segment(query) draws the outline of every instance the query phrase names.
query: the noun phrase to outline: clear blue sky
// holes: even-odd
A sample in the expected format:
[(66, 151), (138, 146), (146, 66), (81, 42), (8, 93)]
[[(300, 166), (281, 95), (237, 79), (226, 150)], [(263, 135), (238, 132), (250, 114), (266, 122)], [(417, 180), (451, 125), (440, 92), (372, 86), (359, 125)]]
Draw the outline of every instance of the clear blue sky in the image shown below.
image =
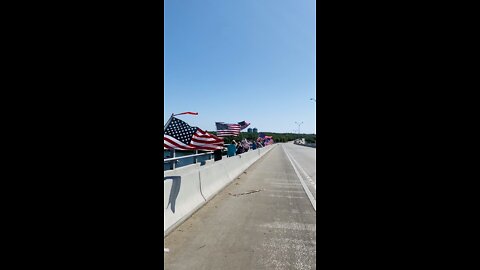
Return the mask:
[(316, 133), (315, 103), (309, 98), (316, 98), (316, 5), (314, 0), (165, 0), (164, 43), (164, 125), (172, 113), (188, 111), (199, 112), (198, 116), (183, 115), (178, 117), (193, 126), (197, 126), (205, 130), (215, 131), (215, 122), (223, 122), (234, 123), (245, 120), (260, 131), (281, 132), (292, 132), (298, 128), (295, 122), (303, 122), (300, 132), (305, 133)]

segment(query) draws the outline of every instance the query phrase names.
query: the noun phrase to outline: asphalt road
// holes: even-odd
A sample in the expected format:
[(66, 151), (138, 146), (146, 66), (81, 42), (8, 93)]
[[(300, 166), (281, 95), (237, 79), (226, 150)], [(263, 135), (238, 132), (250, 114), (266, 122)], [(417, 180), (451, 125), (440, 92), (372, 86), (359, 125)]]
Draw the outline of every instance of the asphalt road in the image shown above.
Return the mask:
[(286, 152), (290, 154), (291, 158), (302, 177), (305, 181), (308, 187), (315, 199), (316, 199), (316, 148), (309, 147), (298, 145), (291, 143), (287, 143), (282, 145)]
[(186, 221), (164, 239), (164, 247), (170, 250), (164, 254), (164, 269), (203, 269), (208, 270), (229, 269), (316, 269), (316, 216), (314, 192), (312, 181), (316, 184), (315, 157), (312, 153), (312, 148), (290, 144), (279, 144)]

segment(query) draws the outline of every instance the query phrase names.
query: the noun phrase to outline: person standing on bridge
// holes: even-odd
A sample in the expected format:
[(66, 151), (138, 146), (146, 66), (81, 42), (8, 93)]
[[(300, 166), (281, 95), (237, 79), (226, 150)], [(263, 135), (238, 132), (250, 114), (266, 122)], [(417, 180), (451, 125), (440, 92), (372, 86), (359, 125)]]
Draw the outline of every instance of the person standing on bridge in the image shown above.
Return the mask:
[(250, 147), (250, 145), (246, 138), (242, 141), (242, 145), (244, 149), (244, 152), (248, 152), (248, 151)]
[(261, 148), (265, 146), (262, 144), (263, 139), (260, 137), (259, 137), (256, 142), (257, 144), (257, 148)]
[(237, 145), (237, 149), (236, 153), (237, 155), (240, 154), (244, 153), (244, 147), (243, 147), (241, 142), (238, 142)]

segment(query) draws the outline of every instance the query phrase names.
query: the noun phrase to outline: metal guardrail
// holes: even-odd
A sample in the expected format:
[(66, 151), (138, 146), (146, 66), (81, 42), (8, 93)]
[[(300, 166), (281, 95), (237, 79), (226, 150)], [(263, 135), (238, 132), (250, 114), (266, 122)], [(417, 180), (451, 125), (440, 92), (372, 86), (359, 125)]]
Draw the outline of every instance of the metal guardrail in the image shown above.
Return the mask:
[(175, 149), (169, 149), (171, 152), (173, 157), (164, 159), (164, 164), (167, 163), (173, 164), (172, 165), (171, 170), (175, 169), (175, 164), (181, 159), (192, 158), (193, 156), (193, 162), (194, 164), (197, 163), (197, 157), (202, 156), (210, 155), (209, 160), (212, 159), (213, 152), (212, 151), (198, 154), (198, 150), (195, 151), (195, 154), (177, 157), (175, 157)]
[[(170, 168), (166, 170), (174, 170), (176, 166), (176, 162), (177, 163), (182, 159), (192, 158), (193, 156), (193, 164), (197, 163), (198, 162), (197, 158), (201, 156), (204, 156), (209, 155), (208, 161), (209, 160), (213, 159), (213, 156), (214, 152), (212, 151), (207, 152), (198, 154), (198, 150), (195, 150), (195, 154), (177, 157), (175, 155), (176, 152), (175, 149), (167, 149), (171, 152), (172, 156), (173, 157), (165, 158), (164, 159), (164, 164), (169, 163), (167, 164), (171, 164)], [(226, 153), (222, 151), (222, 157), (229, 157)], [(250, 149), (253, 150), (253, 146), (250, 146)], [(265, 146), (262, 146), (258, 148), (262, 148)], [(179, 151), (182, 152), (182, 150)]]

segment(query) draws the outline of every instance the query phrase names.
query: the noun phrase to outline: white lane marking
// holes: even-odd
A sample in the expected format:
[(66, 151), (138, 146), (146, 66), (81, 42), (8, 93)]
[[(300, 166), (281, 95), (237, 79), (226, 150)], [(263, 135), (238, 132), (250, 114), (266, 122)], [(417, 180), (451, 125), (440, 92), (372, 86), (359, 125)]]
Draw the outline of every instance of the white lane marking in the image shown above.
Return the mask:
[(292, 155), (290, 155), (291, 159), (295, 162), (298, 167), (313, 186), (316, 191), (316, 184), (310, 177), (299, 163), (294, 159)]
[(291, 163), (306, 193), (315, 211), (316, 211), (316, 201), (312, 194), (306, 185), (302, 177), (298, 171), (289, 154), (282, 144), (282, 147), (287, 157)]
[(270, 194), (268, 195), (263, 195), (266, 196), (271, 197), (282, 198), (297, 199), (303, 199), (304, 197), (297, 196), (285, 195), (280, 195)]
[(274, 190), (270, 189), (267, 191), (274, 193), (278, 192), (281, 193), (302, 193), (302, 194), (304, 193), (303, 189), (298, 189), (292, 190), (290, 189), (286, 190), (288, 189), (282, 190)]
[(316, 231), (316, 224), (308, 224), (292, 222), (276, 222), (263, 224), (259, 226), (274, 229), (293, 230), (299, 230)]

